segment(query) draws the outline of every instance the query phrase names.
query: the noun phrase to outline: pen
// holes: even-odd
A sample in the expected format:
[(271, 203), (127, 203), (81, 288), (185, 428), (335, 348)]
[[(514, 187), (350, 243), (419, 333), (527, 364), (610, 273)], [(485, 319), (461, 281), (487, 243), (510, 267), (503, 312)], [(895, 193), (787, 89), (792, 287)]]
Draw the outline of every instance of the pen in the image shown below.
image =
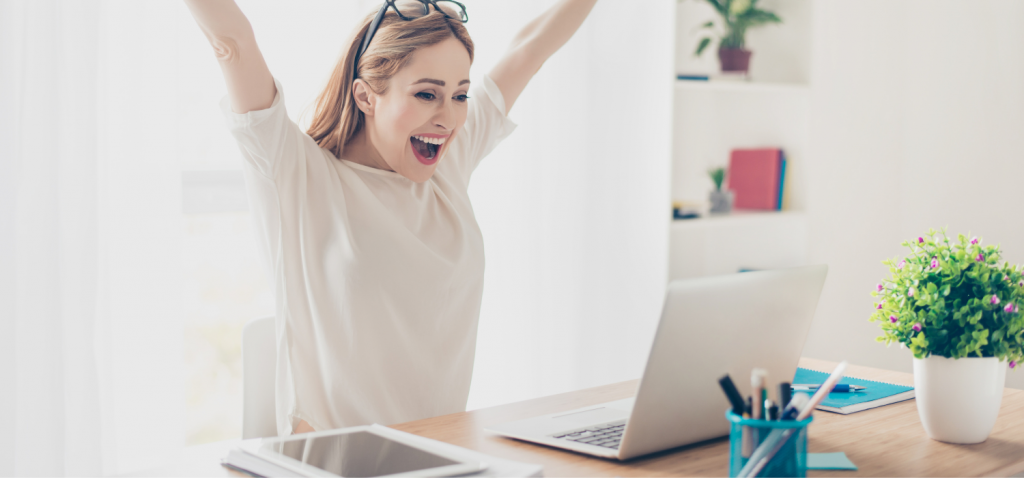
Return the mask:
[(739, 392), (728, 374), (719, 379), (719, 383), (731, 404), (733, 408), (733, 413), (737, 415), (742, 415), (744, 411), (744, 401), (742, 396)]
[[(866, 390), (866, 387), (862, 386), (845, 384), (836, 384), (830, 392), (857, 392)], [(817, 384), (792, 384), (792, 391), (816, 391), (821, 386)]]

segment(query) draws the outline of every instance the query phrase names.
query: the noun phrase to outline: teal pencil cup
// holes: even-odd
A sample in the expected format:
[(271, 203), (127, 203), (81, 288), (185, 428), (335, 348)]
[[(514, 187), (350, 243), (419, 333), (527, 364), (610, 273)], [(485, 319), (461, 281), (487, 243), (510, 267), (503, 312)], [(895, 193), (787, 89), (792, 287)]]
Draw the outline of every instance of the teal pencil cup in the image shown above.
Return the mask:
[(807, 427), (813, 420), (813, 416), (801, 421), (791, 420), (767, 420), (745, 419), (728, 409), (726, 416), (730, 423), (730, 456), (729, 477), (737, 477), (749, 460), (751, 454), (774, 431), (782, 432), (788, 430), (793, 430), (779, 450), (768, 463), (756, 476), (771, 477), (805, 477), (807, 458)]

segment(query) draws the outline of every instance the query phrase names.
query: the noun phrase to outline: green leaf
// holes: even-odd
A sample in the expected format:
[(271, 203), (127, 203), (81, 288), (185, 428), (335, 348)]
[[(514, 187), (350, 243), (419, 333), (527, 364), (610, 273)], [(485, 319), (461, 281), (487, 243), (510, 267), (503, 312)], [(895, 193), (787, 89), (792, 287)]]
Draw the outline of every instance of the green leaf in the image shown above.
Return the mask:
[(718, 13), (724, 17), (728, 17), (728, 12), (727, 7), (724, 3), (718, 0), (707, 0), (716, 10)]
[(711, 41), (711, 38), (704, 37), (698, 45), (698, 46), (693, 56), (700, 56), (705, 49), (707, 48)]

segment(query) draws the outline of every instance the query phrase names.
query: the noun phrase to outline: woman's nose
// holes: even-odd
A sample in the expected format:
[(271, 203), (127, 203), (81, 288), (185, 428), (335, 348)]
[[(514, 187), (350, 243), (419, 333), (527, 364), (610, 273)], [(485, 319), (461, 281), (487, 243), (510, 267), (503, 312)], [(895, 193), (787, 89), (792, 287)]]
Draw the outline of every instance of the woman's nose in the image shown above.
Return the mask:
[(455, 106), (454, 101), (448, 99), (440, 108), (434, 118), (434, 124), (449, 131), (453, 129), (455, 125)]

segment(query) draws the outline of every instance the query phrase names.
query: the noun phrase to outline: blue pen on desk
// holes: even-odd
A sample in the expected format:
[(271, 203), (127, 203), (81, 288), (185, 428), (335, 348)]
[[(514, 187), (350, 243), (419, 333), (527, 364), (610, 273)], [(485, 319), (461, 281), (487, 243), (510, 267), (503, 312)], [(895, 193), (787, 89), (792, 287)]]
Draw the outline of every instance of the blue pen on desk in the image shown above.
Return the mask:
[[(836, 384), (830, 392), (840, 392), (844, 393), (851, 392), (858, 392), (866, 390), (866, 387), (862, 386), (845, 384)], [(819, 384), (792, 384), (792, 391), (817, 391), (820, 386)]]

